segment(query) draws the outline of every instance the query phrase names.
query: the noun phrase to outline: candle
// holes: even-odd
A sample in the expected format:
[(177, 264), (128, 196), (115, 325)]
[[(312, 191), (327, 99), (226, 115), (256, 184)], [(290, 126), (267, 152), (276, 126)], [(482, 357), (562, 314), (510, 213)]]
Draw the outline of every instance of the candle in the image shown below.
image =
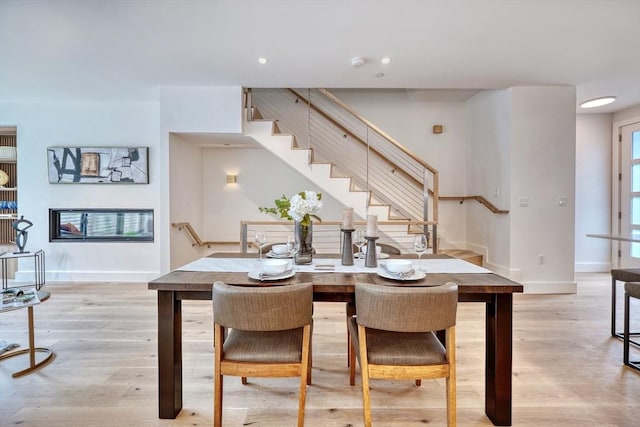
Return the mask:
[(367, 219), (366, 236), (369, 237), (377, 237), (377, 215), (367, 215)]
[(348, 207), (343, 210), (343, 217), (342, 228), (345, 229), (353, 229), (353, 209), (352, 207)]

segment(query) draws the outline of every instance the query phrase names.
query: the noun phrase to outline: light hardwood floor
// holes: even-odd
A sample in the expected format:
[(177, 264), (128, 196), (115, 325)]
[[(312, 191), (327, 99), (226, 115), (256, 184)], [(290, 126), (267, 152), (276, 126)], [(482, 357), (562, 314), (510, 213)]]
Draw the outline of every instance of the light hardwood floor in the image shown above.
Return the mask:
[[(155, 292), (147, 290), (145, 283), (90, 283), (76, 284), (48, 283), (45, 288), (53, 294), (49, 301), (35, 308), (36, 344), (51, 347), (57, 355), (51, 364), (23, 378), (13, 379), (10, 374), (26, 365), (27, 359), (19, 357), (0, 362), (0, 426), (203, 426), (212, 424), (212, 315), (210, 302), (184, 302), (184, 409), (176, 420), (157, 419), (156, 325)], [(622, 341), (609, 337), (609, 274), (579, 274), (576, 295), (515, 295), (514, 317), (513, 426), (638, 426), (640, 373), (622, 366)], [(362, 426), (361, 389), (348, 385), (343, 304), (315, 303), (313, 384), (308, 388), (306, 426)], [(297, 398), (296, 379), (251, 379), (244, 387), (237, 378), (225, 379), (224, 418), (225, 426), (295, 426)], [(457, 333), (458, 379), (458, 418), (460, 426), (491, 426), (485, 415), (483, 385), (484, 305), (465, 303), (459, 305)], [(445, 425), (445, 390), (443, 381), (427, 380), (417, 389), (412, 381), (372, 381), (373, 424), (383, 426)], [(0, 339), (27, 345), (27, 310), (0, 314)], [(636, 304), (634, 321), (640, 330), (640, 304)], [(640, 360), (640, 349), (633, 352)]]

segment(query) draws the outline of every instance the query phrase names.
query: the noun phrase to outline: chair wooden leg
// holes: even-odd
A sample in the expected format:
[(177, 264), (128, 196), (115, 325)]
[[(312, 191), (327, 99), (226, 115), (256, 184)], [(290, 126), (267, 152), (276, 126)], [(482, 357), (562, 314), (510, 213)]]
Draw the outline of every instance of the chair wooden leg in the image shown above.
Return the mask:
[(448, 427), (454, 427), (457, 425), (456, 380), (456, 363), (455, 340), (455, 326), (447, 329), (446, 334), (447, 359), (449, 363), (449, 374), (446, 379), (447, 405), (447, 423)]
[(311, 339), (310, 326), (304, 326), (301, 362), (300, 382), (299, 399), (298, 418), (297, 427), (304, 427), (305, 408), (306, 400), (306, 392), (307, 382), (309, 378), (308, 373), (310, 371), (311, 367), (309, 363), (311, 358), (310, 351), (310, 343)]
[(214, 364), (214, 427), (222, 427), (222, 416), (223, 394), (223, 377), (221, 369), (222, 349), (222, 336), (223, 332), (220, 326), (216, 325), (214, 328), (214, 345), (215, 349)]
[(360, 364), (362, 383), (363, 406), (364, 420), (364, 427), (371, 427), (372, 424), (370, 398), (368, 361), (366, 351), (366, 344), (365, 327), (358, 325), (359, 331)]
[(311, 334), (309, 344), (308, 362), (308, 366), (306, 378), (306, 384), (311, 386), (312, 382), (312, 369), (313, 365), (312, 352), (312, 332)]
[(247, 385), (248, 381), (247, 382), (247, 377), (243, 376), (242, 378), (241, 376), (241, 382), (243, 385)]
[(223, 383), (223, 376), (216, 373), (214, 381), (215, 385), (214, 386), (214, 427), (222, 427), (222, 409), (223, 401), (222, 397)]
[(355, 385), (356, 356), (355, 352), (355, 348), (353, 344), (350, 339), (349, 344), (349, 369), (350, 373), (349, 382), (351, 386)]
[(416, 379), (415, 381), (415, 385), (419, 387), (420, 385), (421, 387), (421, 379)]

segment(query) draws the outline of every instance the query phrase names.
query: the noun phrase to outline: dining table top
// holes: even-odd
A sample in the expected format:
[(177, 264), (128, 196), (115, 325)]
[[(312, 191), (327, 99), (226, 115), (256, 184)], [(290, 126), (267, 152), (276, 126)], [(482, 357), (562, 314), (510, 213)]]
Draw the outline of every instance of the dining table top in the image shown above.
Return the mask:
[[(186, 269), (179, 268), (148, 283), (148, 289), (153, 290), (184, 291), (210, 291), (214, 281), (221, 281), (232, 285), (255, 286), (265, 286), (284, 285), (296, 283), (313, 283), (314, 293), (334, 293), (339, 292), (354, 293), (356, 283), (367, 283), (404, 286), (436, 286), (451, 282), (457, 283), (459, 287), (459, 293), (482, 294), (517, 293), (523, 292), (523, 285), (485, 269), (484, 272), (458, 272), (434, 273), (428, 272), (423, 279), (408, 281), (399, 281), (386, 278), (379, 275), (376, 268), (371, 268), (370, 271), (344, 272), (328, 270), (297, 271), (292, 277), (276, 281), (262, 281), (251, 278), (246, 271), (190, 271)], [(227, 253), (213, 253), (206, 258), (226, 258), (231, 259), (242, 258), (257, 259), (257, 254)], [(340, 259), (339, 254), (316, 254), (313, 261), (322, 265), (322, 260), (334, 259)], [(451, 257), (441, 254), (426, 254), (421, 259), (425, 261), (432, 259), (451, 259)], [(403, 258), (416, 259), (415, 255), (392, 255), (391, 258)]]

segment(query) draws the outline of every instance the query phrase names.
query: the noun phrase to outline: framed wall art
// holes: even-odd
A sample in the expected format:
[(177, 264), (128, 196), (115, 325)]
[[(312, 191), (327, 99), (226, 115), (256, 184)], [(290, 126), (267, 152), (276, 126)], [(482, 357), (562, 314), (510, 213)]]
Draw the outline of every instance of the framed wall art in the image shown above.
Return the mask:
[(148, 184), (148, 147), (48, 147), (47, 151), (49, 183), (56, 184), (78, 183), (83, 184)]

